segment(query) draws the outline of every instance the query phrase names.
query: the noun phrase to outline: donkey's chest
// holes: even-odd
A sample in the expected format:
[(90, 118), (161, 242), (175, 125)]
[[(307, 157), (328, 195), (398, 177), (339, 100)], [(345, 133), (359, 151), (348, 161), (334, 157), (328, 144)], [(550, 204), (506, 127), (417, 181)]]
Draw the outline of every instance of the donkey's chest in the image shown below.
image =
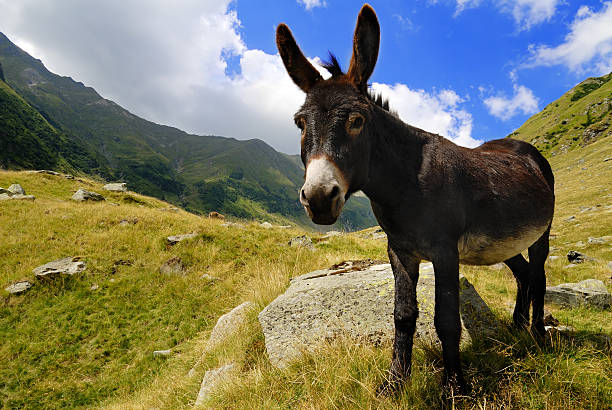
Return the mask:
[(546, 231), (547, 225), (526, 228), (503, 237), (496, 237), (481, 233), (473, 233), (467, 232), (460, 237), (457, 244), (458, 248), (460, 263), (472, 265), (489, 265), (507, 260), (525, 250), (538, 240)]

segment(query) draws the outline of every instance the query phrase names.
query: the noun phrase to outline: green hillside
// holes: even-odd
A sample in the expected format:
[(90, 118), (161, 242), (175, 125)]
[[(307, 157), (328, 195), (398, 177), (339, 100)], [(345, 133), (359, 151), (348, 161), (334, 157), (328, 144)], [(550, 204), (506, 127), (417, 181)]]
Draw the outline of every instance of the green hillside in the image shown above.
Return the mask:
[(63, 170), (72, 172), (76, 169), (88, 168), (93, 169), (99, 169), (95, 158), (81, 146), (68, 138), (56, 129), (9, 86), (0, 78), (0, 168), (25, 169), (39, 168)]
[(524, 140), (533, 144), (547, 156), (554, 156), (590, 144), (599, 139), (612, 135), (612, 72), (608, 75), (596, 78), (589, 78), (577, 85), (557, 100), (549, 104), (539, 113), (530, 118), (520, 128), (510, 135), (510, 137)]

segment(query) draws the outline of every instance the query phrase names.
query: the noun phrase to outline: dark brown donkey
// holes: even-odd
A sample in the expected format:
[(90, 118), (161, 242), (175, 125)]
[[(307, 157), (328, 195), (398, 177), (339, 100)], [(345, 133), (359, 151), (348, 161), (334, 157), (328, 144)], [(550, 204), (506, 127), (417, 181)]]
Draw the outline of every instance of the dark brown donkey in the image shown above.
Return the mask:
[[(300, 192), (300, 200), (312, 220), (319, 224), (331, 224), (336, 221), (345, 202), (353, 192), (361, 190), (369, 197), (376, 218), (388, 236), (388, 252), (395, 279), (395, 338), (389, 379), (382, 387), (389, 390), (398, 388), (410, 373), (413, 338), (418, 312), (416, 292), (420, 260), (432, 260), (435, 272), (435, 327), (443, 348), (444, 370), (444, 385), (450, 393), (459, 393), (465, 386), (460, 361), (459, 264), (488, 265), (503, 261), (512, 271), (517, 280), (518, 290), (513, 319), (517, 326), (524, 327), (529, 323), (529, 305), (533, 308), (531, 327), (535, 333), (543, 334), (543, 301), (545, 290), (544, 264), (548, 254), (548, 237), (554, 209), (553, 175), (550, 166), (536, 148), (525, 142), (509, 139), (493, 140), (473, 149), (463, 148), (442, 137), (405, 124), (388, 111), (388, 106), (368, 92), (367, 82), (375, 66), (379, 48), (380, 30), (376, 15), (370, 5), (364, 5), (359, 14), (354, 36), (353, 53), (348, 72), (344, 74), (333, 56), (325, 68), (333, 75), (326, 81), (302, 54), (286, 24), (279, 24), (276, 35), (277, 45), (286, 69), (293, 80), (306, 94), (305, 103), (294, 116), (301, 133), (301, 157), (306, 169), (305, 182)], [(529, 263), (519, 253), (528, 248)]]

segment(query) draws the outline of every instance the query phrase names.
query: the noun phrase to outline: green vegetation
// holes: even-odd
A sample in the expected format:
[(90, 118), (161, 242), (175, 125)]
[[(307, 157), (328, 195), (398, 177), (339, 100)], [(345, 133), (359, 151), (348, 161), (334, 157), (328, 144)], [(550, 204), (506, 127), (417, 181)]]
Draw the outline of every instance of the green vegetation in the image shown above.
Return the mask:
[(554, 156), (589, 144), (601, 138), (612, 135), (612, 80), (612, 73), (598, 78), (590, 78), (579, 84), (525, 122), (526, 123), (508, 137), (526, 140), (533, 144), (547, 156)]
[[(99, 175), (107, 179), (124, 181), (137, 192), (171, 202), (192, 212), (205, 214), (214, 211), (238, 217), (257, 219), (288, 219), (303, 226), (313, 227), (299, 203), (297, 193), (303, 182), (303, 170), (299, 158), (279, 153), (261, 140), (240, 141), (229, 138), (191, 135), (175, 128), (159, 125), (137, 117), (113, 102), (102, 98), (95, 90), (69, 78), (56, 75), (48, 71), (42, 63), (21, 50), (0, 33), (0, 60), (6, 81), (21, 98), (19, 102), (28, 106), (28, 117), (12, 116), (9, 124), (1, 117), (0, 128), (12, 131), (0, 137), (0, 144), (29, 147), (23, 153), (16, 149), (3, 151), (2, 156), (10, 157), (12, 162), (0, 162), (0, 166), (12, 169), (35, 168), (65, 169), (53, 153), (59, 152), (74, 169), (90, 175)], [(346, 204), (346, 212), (333, 229), (347, 230), (368, 227), (376, 223), (366, 198), (354, 198)], [(26, 126), (21, 123), (31, 117), (44, 124), (30, 129), (31, 137), (22, 136)], [(14, 100), (2, 99), (0, 108), (14, 110)], [(50, 139), (63, 141), (61, 146), (48, 147)]]

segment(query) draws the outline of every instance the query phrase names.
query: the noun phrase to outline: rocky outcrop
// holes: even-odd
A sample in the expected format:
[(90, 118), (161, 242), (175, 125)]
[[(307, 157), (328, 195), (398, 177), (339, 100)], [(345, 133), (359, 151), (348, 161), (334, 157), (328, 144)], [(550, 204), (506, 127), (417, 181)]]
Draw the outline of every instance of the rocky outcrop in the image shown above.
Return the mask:
[(127, 190), (127, 184), (125, 183), (109, 183), (105, 185), (102, 188), (108, 191), (119, 192), (126, 192)]
[[(330, 269), (316, 271), (294, 278), (286, 292), (278, 297), (258, 315), (263, 329), (266, 347), (270, 361), (276, 366), (283, 367), (299, 356), (303, 350), (312, 350), (322, 341), (343, 335), (377, 344), (391, 341), (393, 337), (394, 281), (390, 264), (363, 264), (353, 261), (347, 264), (339, 264)], [(471, 284), (462, 276), (460, 280), (461, 303), (460, 307), (463, 328), (462, 343), (468, 342), (472, 337), (492, 334), (500, 328), (497, 320)], [(432, 263), (420, 265), (420, 274), (417, 291), (420, 312), (417, 324), (416, 337), (428, 340), (438, 340), (433, 324), (434, 308), (434, 280)]]
[(95, 192), (89, 191), (82, 189), (78, 189), (72, 197), (72, 200), (81, 202), (84, 201), (103, 201), (106, 199), (100, 194)]
[(71, 276), (85, 270), (86, 266), (85, 262), (73, 257), (68, 257), (47, 263), (34, 269), (33, 272), (37, 279), (53, 278), (61, 275), (66, 275)]
[(602, 281), (594, 279), (589, 279), (576, 283), (567, 283), (549, 287), (546, 288), (545, 303), (549, 303), (571, 308), (576, 307), (591, 307), (601, 309), (608, 309), (612, 302), (612, 297), (605, 285)]
[(25, 191), (20, 184), (13, 184), (8, 188), (8, 192), (13, 195), (18, 194), (22, 195), (26, 195), (26, 193)]
[(0, 201), (5, 200), (33, 200), (36, 198), (32, 195), (27, 195), (24, 189), (18, 184), (13, 184), (7, 189), (3, 189), (5, 188), (0, 187)]
[(315, 250), (312, 240), (309, 236), (305, 235), (300, 235), (302, 236), (298, 236), (291, 239), (290, 240), (288, 244), (292, 247), (303, 247), (311, 250)]

